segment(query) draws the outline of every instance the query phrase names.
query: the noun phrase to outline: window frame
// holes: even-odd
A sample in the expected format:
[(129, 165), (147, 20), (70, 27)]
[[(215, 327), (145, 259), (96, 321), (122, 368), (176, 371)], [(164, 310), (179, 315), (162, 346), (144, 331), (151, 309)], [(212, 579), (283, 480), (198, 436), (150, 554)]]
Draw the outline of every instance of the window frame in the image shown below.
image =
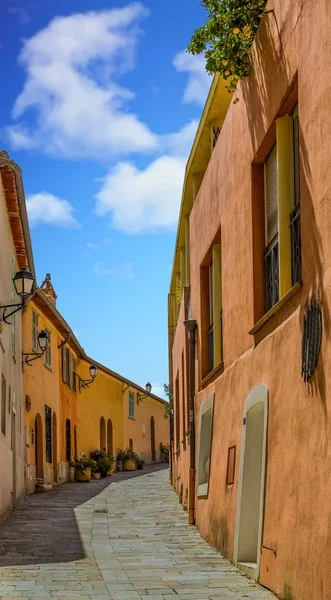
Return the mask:
[(51, 331), (45, 327), (45, 331), (48, 337), (48, 343), (45, 352), (45, 366), (50, 369), (52, 368), (52, 360), (51, 341)]
[(134, 396), (135, 396), (134, 392), (130, 391), (129, 392), (129, 418), (134, 419), (134, 400), (135, 400)]
[(279, 198), (277, 185), (277, 228), (276, 232), (269, 232), (268, 225), (268, 192), (267, 175), (268, 160), (274, 151), (276, 154), (276, 178), (278, 178), (277, 153), (277, 141), (276, 139), (263, 163), (264, 173), (264, 208), (265, 230), (264, 263), (264, 282), (265, 296), (264, 301), (266, 314), (279, 300), (279, 235), (278, 212), (278, 208)]
[(32, 310), (32, 349), (34, 352), (38, 352), (38, 332), (39, 322), (38, 324), (39, 319), (39, 315), (33, 308)]
[(290, 220), (289, 224), (291, 232), (291, 269), (292, 285), (302, 281), (301, 239), (301, 213), (300, 190), (300, 151), (299, 128), (299, 123), (298, 101), (291, 113), (292, 125), (292, 146), (291, 150), (292, 164), (292, 205), (293, 209), (290, 215)]
[(1, 432), (5, 437), (6, 435), (6, 390), (7, 392), (6, 385), (6, 380), (3, 374), (2, 373), (1, 380)]

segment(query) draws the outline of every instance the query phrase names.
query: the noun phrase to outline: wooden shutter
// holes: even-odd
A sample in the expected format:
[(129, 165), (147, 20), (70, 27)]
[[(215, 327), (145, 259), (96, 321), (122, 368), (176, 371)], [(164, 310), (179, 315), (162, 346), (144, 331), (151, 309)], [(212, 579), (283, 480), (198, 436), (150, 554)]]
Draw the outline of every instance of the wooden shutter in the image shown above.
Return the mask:
[(66, 357), (66, 347), (64, 346), (62, 346), (62, 379), (65, 384), (67, 381), (67, 376)]
[(34, 311), (32, 311), (32, 347), (33, 351), (37, 352), (38, 350), (38, 314)]
[(70, 382), (71, 378), (71, 357), (70, 350), (68, 347), (66, 350), (66, 357), (67, 375), (67, 383), (70, 388), (71, 386)]
[(75, 393), (77, 390), (77, 383), (76, 374), (77, 364), (76, 359), (73, 359), (72, 363), (73, 371), (72, 377), (73, 377), (72, 381), (73, 383), (72, 388)]
[(268, 245), (278, 233), (278, 204), (277, 161), (277, 147), (275, 143), (265, 162), (265, 199), (266, 221), (266, 245)]

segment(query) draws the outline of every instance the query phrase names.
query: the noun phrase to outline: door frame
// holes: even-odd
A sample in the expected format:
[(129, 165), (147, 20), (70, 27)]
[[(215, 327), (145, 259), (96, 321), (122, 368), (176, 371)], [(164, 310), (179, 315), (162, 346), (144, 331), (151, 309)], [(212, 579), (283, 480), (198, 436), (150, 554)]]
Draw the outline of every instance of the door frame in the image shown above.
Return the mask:
[(259, 576), (260, 562), (260, 549), (262, 541), (262, 535), (264, 508), (265, 478), (266, 464), (267, 429), (268, 417), (268, 388), (266, 384), (261, 384), (252, 389), (246, 399), (243, 411), (243, 418), (241, 442), (240, 462), (238, 484), (236, 513), (234, 543), (234, 551), (233, 562), (238, 565), (239, 540), (241, 517), (242, 496), (243, 486), (244, 465), (246, 442), (246, 434), (247, 430), (246, 426), (248, 413), (251, 408), (258, 404), (263, 403), (264, 407), (264, 412), (262, 458), (261, 478), (260, 501), (260, 507), (258, 528), (257, 551), (257, 566), (254, 574), (254, 579), (258, 580)]

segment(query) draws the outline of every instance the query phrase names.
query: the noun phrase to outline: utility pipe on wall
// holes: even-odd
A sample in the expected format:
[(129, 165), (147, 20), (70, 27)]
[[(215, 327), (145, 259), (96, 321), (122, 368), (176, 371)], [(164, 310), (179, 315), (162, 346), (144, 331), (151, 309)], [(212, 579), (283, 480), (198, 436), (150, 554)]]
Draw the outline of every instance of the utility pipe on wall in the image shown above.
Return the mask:
[(195, 334), (197, 326), (196, 319), (191, 318), (183, 322), (188, 331), (189, 341), (189, 397), (190, 419), (190, 460), (189, 483), (188, 508), (188, 520), (189, 524), (195, 524), (195, 413), (194, 409), (195, 391)]

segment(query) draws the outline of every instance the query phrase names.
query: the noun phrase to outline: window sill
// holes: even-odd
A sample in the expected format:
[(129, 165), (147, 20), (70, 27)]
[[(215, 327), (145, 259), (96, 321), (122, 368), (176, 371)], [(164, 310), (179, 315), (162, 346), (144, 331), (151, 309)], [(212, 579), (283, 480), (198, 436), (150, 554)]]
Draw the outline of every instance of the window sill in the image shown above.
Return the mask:
[(49, 365), (45, 363), (44, 367), (45, 365), (45, 369), (46, 367), (49, 371), (53, 372), (52, 367)]
[(134, 419), (136, 418), (129, 415), (129, 417), (128, 418), (132, 420), (136, 420)]
[(208, 490), (209, 484), (207, 483), (202, 484), (198, 485), (197, 492), (197, 497), (200, 499), (207, 499), (208, 497)]
[(297, 282), (265, 315), (259, 320), (249, 332), (250, 335), (254, 335), (280, 310), (282, 306), (296, 294), (302, 286), (302, 282)]
[(221, 362), (200, 382), (200, 390), (204, 388), (216, 378), (216, 376), (223, 372), (224, 368), (224, 362)]

